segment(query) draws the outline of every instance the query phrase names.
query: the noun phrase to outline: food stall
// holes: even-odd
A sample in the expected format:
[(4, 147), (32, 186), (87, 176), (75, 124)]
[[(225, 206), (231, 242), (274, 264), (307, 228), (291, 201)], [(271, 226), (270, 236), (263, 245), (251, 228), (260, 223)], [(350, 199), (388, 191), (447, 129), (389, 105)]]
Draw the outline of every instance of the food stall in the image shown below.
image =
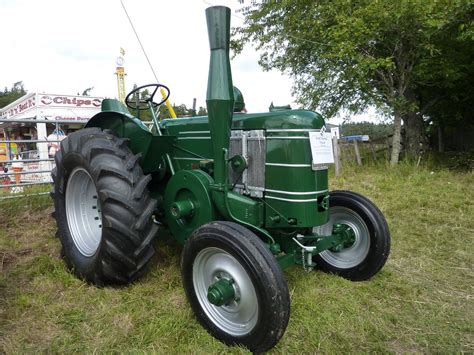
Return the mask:
[[(64, 95), (40, 93), (28, 93), (0, 110), (0, 165), (13, 172), (13, 164), (17, 173), (22, 169), (21, 178), (21, 183), (46, 182), (51, 180), (49, 171), (53, 168), (54, 153), (59, 149), (60, 141), (69, 133), (81, 128), (92, 116), (99, 112), (103, 98), (99, 97), (72, 95)], [(15, 174), (15, 178), (9, 177), (12, 182), (18, 179)]]

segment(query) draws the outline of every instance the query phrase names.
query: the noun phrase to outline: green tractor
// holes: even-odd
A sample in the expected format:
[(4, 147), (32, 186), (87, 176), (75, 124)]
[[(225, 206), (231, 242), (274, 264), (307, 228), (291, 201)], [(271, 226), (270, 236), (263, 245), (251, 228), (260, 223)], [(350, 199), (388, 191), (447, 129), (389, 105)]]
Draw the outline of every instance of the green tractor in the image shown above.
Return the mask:
[(156, 114), (160, 102), (153, 101), (156, 91), (166, 86), (154, 84), (135, 89), (127, 96), (126, 103), (130, 109), (151, 111), (154, 126), (149, 129), (117, 100), (103, 100), (101, 112), (90, 119), (85, 128), (67, 136), (55, 158), (57, 168), (53, 169), (55, 214), (65, 262), (78, 277), (97, 285), (128, 284), (143, 275), (154, 253), (154, 239), (169, 233), (183, 246), (181, 265), (182, 280), (190, 304), (198, 320), (213, 336), (229, 345), (242, 345), (255, 352), (262, 352), (274, 347), (285, 332), (290, 314), (290, 298), (287, 284), (282, 270), (296, 263), (308, 271), (316, 268), (356, 281), (369, 279), (383, 267), (389, 254), (390, 238), (388, 226), (381, 211), (367, 198), (349, 191), (328, 191), (328, 168), (317, 156), (328, 147), (324, 119), (317, 113), (305, 110), (280, 109), (264, 113), (240, 113), (244, 107), (242, 94), (233, 88), (229, 57), (230, 11), (227, 7), (210, 7), (206, 12), (211, 53), (207, 97), (208, 117), (159, 120)]

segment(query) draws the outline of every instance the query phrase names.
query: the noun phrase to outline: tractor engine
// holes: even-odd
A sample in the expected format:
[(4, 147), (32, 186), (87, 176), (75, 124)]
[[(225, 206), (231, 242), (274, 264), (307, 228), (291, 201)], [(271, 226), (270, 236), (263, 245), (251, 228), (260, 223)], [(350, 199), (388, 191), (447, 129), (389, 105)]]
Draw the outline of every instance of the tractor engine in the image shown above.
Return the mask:
[[(228, 159), (229, 158), (228, 180), (234, 192), (254, 199), (264, 215), (264, 228), (309, 228), (324, 224), (328, 218), (328, 187), (327, 166), (313, 166), (309, 132), (324, 131), (324, 120), (318, 113), (304, 110), (283, 110), (274, 112), (251, 114), (234, 114), (230, 139)], [(176, 170), (203, 169), (212, 174), (213, 158), (210, 142), (211, 138), (207, 117), (195, 117), (190, 119), (164, 120), (162, 124), (164, 133), (178, 137), (171, 157)]]

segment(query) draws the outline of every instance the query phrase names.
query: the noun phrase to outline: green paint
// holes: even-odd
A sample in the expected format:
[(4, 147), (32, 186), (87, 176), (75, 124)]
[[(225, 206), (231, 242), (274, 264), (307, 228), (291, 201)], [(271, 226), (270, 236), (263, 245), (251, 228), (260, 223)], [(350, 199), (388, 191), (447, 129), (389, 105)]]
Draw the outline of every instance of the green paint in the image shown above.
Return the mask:
[(258, 227), (262, 226), (262, 224), (264, 213), (264, 208), (263, 204), (258, 201), (234, 192), (229, 192), (225, 195), (227, 196), (228, 206), (233, 216), (239, 220), (250, 224)]
[(172, 203), (170, 208), (171, 214), (175, 219), (185, 218), (189, 218), (193, 215), (195, 208), (193, 201), (189, 199), (186, 199), (182, 200), (176, 201)]
[[(263, 113), (244, 114), (232, 112), (234, 107), (234, 97), (229, 57), (230, 10), (223, 7), (214, 7), (206, 11), (211, 53), (206, 103), (210, 117), (197, 117), (159, 121), (153, 133), (139, 120), (131, 115), (123, 104), (115, 100), (103, 100), (102, 112), (92, 118), (86, 126), (112, 129), (118, 136), (131, 139), (129, 145), (133, 153), (143, 155), (140, 163), (145, 173), (153, 173), (153, 183), (149, 185), (153, 197), (157, 199), (165, 212), (165, 221), (177, 241), (184, 244), (189, 235), (198, 227), (213, 220), (233, 220), (254, 231), (266, 242), (282, 267), (295, 263), (299, 258), (301, 250), (291, 238), (298, 234), (304, 235), (303, 244), (314, 247), (314, 253), (329, 249), (336, 251), (352, 245), (354, 236), (349, 226), (336, 226), (331, 236), (316, 236), (310, 233), (313, 227), (327, 223), (329, 216), (327, 170), (314, 171), (311, 166), (312, 158), (309, 140), (309, 131), (321, 129), (325, 122), (320, 115), (312, 111), (286, 109)], [(266, 138), (265, 192), (262, 198), (252, 197), (234, 192), (228, 180), (229, 168), (240, 174), (246, 171), (247, 163), (243, 156), (228, 157), (228, 153), (231, 130), (264, 130)], [(218, 291), (213, 291), (211, 297), (217, 297)], [(175, 172), (170, 171), (171, 164)]]
[(280, 232), (276, 233), (275, 238), (276, 242), (280, 245), (284, 254), (277, 257), (277, 261), (282, 268), (286, 268), (294, 264), (303, 264), (303, 258), (302, 249), (292, 238), (297, 238), (298, 242), (307, 247), (311, 248), (311, 251), (307, 250), (305, 251), (305, 255), (309, 252), (314, 256), (326, 250), (330, 250), (333, 252), (338, 252), (353, 245), (355, 241), (355, 234), (351, 227), (344, 224), (335, 224), (331, 235), (325, 236), (314, 234), (301, 235), (296, 233), (287, 234)]
[(236, 155), (231, 158), (230, 162), (232, 169), (233, 170), (237, 173), (241, 173), (247, 168), (247, 164), (245, 159), (243, 156), (239, 155)]
[(162, 159), (167, 153), (171, 153), (173, 149), (173, 144), (176, 138), (172, 135), (162, 136), (153, 135), (145, 125), (138, 119), (131, 115), (125, 106), (120, 101), (109, 99), (104, 99), (102, 103), (101, 112), (90, 119), (85, 127), (98, 127), (112, 130), (117, 136), (129, 139), (129, 147), (133, 153), (142, 155), (141, 163), (144, 173), (157, 172), (163, 169)]
[(289, 253), (291, 254), (285, 254), (277, 257), (277, 261), (281, 268), (284, 269), (285, 269), (295, 264), (296, 262), (294, 253)]
[(230, 17), (231, 13), (228, 7), (217, 6), (206, 9), (206, 16), (208, 31), (211, 54), (206, 101), (209, 118), (209, 125), (214, 162), (214, 180), (217, 185), (226, 186), (228, 178), (226, 172), (226, 163), (223, 150), (229, 148), (230, 132), (234, 103), (234, 97), (229, 55), (230, 27)]
[(210, 303), (216, 306), (221, 306), (227, 304), (235, 298), (235, 291), (233, 285), (234, 281), (223, 278), (212, 284), (210, 287), (209, 286), (207, 297)]
[(333, 234), (338, 236), (340, 242), (329, 249), (334, 252), (338, 252), (344, 249), (352, 246), (355, 242), (356, 236), (353, 230), (350, 226), (343, 224), (334, 224), (333, 229)]
[(173, 235), (180, 243), (184, 244), (186, 240), (195, 229), (204, 224), (218, 219), (213, 203), (210, 196), (210, 186), (214, 180), (207, 174), (200, 170), (180, 170), (170, 179), (165, 189), (164, 198), (164, 207), (167, 224)]

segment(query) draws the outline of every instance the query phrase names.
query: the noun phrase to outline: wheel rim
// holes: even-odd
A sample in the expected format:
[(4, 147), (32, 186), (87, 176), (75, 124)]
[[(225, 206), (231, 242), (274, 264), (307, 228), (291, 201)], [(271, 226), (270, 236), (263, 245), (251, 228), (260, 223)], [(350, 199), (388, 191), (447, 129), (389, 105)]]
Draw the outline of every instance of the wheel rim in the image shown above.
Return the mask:
[[(219, 328), (229, 334), (235, 336), (242, 336), (249, 333), (256, 325), (258, 318), (258, 301), (255, 288), (249, 276), (243, 267), (232, 255), (221, 249), (214, 247), (210, 247), (202, 250), (198, 253), (194, 261), (193, 268), (193, 284), (198, 301), (209, 319)], [(209, 286), (215, 283), (222, 278), (226, 278), (233, 281), (233, 285), (235, 294), (235, 298), (225, 305), (219, 307), (211, 304), (207, 298)]]
[(94, 255), (98, 248), (101, 240), (102, 230), (102, 221), (100, 203), (95, 185), (89, 173), (83, 168), (77, 167), (72, 172), (67, 183), (65, 203), (68, 226), (74, 243), (81, 254), (87, 257)]
[(332, 235), (333, 225), (337, 223), (349, 226), (353, 231), (355, 235), (355, 240), (352, 245), (337, 252), (328, 250), (322, 252), (318, 255), (327, 263), (337, 268), (346, 269), (354, 267), (358, 265), (367, 257), (370, 246), (370, 234), (367, 226), (362, 217), (352, 210), (344, 207), (336, 206), (330, 208), (330, 218), (328, 223), (322, 226), (313, 228), (315, 232), (321, 235)]

